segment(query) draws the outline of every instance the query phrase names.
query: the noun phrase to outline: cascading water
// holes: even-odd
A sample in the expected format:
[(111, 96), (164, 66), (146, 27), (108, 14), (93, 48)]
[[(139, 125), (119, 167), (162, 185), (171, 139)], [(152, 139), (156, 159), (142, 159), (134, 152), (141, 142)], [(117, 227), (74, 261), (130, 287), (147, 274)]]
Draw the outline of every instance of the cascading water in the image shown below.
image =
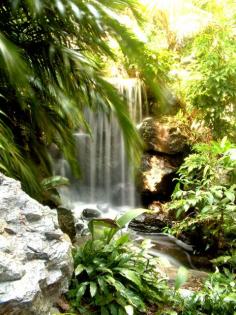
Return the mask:
[[(82, 175), (81, 180), (74, 180), (68, 172), (68, 168), (64, 160), (60, 160), (60, 173), (70, 178), (72, 184), (68, 191), (64, 190), (62, 195), (71, 201), (74, 205), (80, 203), (87, 204), (108, 204), (116, 207), (121, 206), (134, 207), (137, 202), (138, 197), (135, 189), (134, 180), (132, 173), (132, 169), (127, 160), (124, 143), (121, 131), (115, 116), (113, 114), (109, 117), (102, 112), (96, 113), (88, 111), (86, 117), (92, 132), (92, 137), (86, 133), (82, 132), (76, 132), (75, 135), (78, 154), (78, 162), (80, 166)], [(142, 82), (138, 79), (132, 79), (110, 78), (109, 82), (113, 84), (123, 96), (127, 102), (131, 118), (135, 124), (139, 124), (147, 113), (144, 90)]]

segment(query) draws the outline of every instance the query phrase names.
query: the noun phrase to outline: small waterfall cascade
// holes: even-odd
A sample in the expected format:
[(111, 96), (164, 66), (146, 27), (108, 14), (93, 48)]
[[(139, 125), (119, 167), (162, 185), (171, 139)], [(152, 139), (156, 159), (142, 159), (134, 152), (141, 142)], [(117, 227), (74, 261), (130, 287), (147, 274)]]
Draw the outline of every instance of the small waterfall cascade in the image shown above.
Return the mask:
[[(102, 112), (96, 113), (88, 110), (86, 117), (91, 129), (92, 136), (86, 133), (78, 131), (75, 134), (78, 162), (81, 168), (82, 178), (79, 180), (75, 180), (68, 174), (68, 170), (65, 161), (60, 163), (61, 167), (60, 174), (69, 177), (72, 183), (66, 197), (73, 203), (81, 202), (85, 204), (107, 204), (119, 207), (124, 206), (134, 207), (139, 202), (135, 188), (134, 179), (132, 172), (132, 166), (129, 165), (125, 151), (125, 147), (121, 130), (115, 117), (113, 114), (109, 117)], [(142, 82), (138, 79), (109, 78), (108, 81), (114, 85), (127, 101), (131, 118), (137, 126), (147, 114), (147, 105), (145, 91)]]

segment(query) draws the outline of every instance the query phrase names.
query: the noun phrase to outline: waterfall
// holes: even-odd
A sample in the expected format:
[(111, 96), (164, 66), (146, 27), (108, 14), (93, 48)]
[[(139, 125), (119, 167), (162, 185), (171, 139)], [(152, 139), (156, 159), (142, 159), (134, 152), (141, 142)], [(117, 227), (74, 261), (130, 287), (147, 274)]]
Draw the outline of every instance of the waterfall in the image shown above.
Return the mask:
[[(109, 118), (103, 112), (95, 113), (89, 110), (86, 114), (87, 121), (91, 128), (92, 137), (84, 132), (76, 132), (75, 137), (76, 141), (78, 162), (81, 168), (82, 178), (79, 180), (72, 180), (72, 186), (69, 192), (69, 199), (73, 202), (82, 202), (88, 204), (107, 204), (117, 206), (127, 206), (134, 207), (137, 202), (137, 196), (132, 172), (132, 168), (129, 164), (126, 156), (124, 142), (122, 134), (116, 118), (113, 113)], [(138, 79), (131, 79), (109, 78), (108, 81), (114, 85), (127, 102), (131, 118), (135, 124), (140, 123), (147, 112), (144, 89), (142, 82)]]

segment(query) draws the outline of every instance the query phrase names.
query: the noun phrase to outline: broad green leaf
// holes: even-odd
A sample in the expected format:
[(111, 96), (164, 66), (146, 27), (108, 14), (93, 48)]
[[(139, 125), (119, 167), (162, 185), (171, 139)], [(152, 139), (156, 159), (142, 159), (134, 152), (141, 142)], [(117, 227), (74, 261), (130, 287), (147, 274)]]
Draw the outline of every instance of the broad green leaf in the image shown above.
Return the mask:
[(75, 268), (75, 276), (77, 276), (85, 269), (84, 265), (80, 264)]
[(233, 203), (234, 203), (235, 199), (235, 194), (233, 192), (229, 191), (225, 191), (225, 194), (228, 199)]
[(86, 266), (85, 269), (88, 275), (90, 276), (92, 273), (93, 271), (94, 273), (94, 266), (93, 266), (89, 265), (91, 266)]
[(89, 283), (85, 282), (81, 284), (78, 288), (76, 295), (76, 302), (78, 303), (80, 301), (84, 294), (86, 290), (87, 284)]
[(176, 218), (180, 218), (179, 217), (183, 212), (184, 210), (181, 208), (179, 208), (176, 213)]
[(128, 315), (133, 315), (134, 313), (134, 309), (132, 305), (127, 305), (126, 307), (125, 305), (125, 310), (127, 314)]
[(115, 246), (123, 245), (124, 244), (128, 242), (129, 240), (129, 234), (124, 234), (116, 240), (115, 241)]
[(177, 275), (175, 281), (175, 290), (177, 290), (187, 281), (188, 277), (188, 270), (185, 268), (181, 266), (178, 270)]
[(65, 7), (61, 0), (56, 0), (56, 5), (60, 13), (63, 14), (65, 13)]
[(110, 304), (109, 307), (111, 315), (118, 315), (119, 306), (115, 304)]
[(101, 237), (104, 233), (103, 229), (105, 228), (112, 229), (117, 229), (118, 227), (115, 221), (111, 219), (93, 219), (89, 222), (88, 227), (92, 235), (93, 239), (96, 239)]
[(126, 315), (126, 313), (124, 309), (120, 307), (118, 313), (118, 315)]
[(138, 274), (134, 271), (122, 268), (117, 268), (118, 272), (123, 276), (134, 283), (140, 288), (138, 289), (142, 289), (142, 286), (140, 278)]
[(91, 297), (94, 297), (97, 291), (97, 284), (94, 282), (90, 282), (90, 293)]
[(122, 228), (132, 220), (138, 216), (142, 214), (148, 210), (146, 209), (140, 209), (142, 208), (138, 209), (131, 210), (127, 212), (118, 219), (116, 221), (119, 227)]

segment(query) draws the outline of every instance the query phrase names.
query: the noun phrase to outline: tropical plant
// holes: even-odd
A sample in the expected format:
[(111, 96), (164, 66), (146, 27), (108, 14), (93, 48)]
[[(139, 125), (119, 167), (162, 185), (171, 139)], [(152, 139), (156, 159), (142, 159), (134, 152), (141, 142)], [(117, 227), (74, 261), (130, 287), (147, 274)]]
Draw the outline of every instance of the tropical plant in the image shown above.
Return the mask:
[(115, 314), (139, 314), (147, 312), (147, 305), (153, 304), (157, 305), (166, 299), (166, 286), (156, 269), (157, 261), (147, 253), (147, 242), (143, 242), (141, 246), (135, 245), (130, 239), (128, 234), (116, 234), (132, 219), (146, 210), (140, 209), (136, 209), (125, 214), (116, 220), (101, 219), (97, 219), (90, 221), (89, 226), (92, 238), (85, 243), (82, 247), (76, 249), (74, 253), (74, 264), (75, 270), (68, 296), (72, 306), (73, 311), (78, 311), (82, 314), (100, 314), (104, 315)]
[[(178, 220), (175, 224), (173, 228), (174, 233), (191, 232), (197, 231), (198, 235), (198, 245), (205, 247), (200, 250), (211, 247), (221, 249), (226, 249), (233, 245), (232, 240), (235, 236), (236, 232), (235, 227), (236, 222), (235, 219), (236, 206), (235, 202), (236, 188), (235, 182), (236, 166), (236, 162), (232, 155), (234, 151), (233, 146), (225, 139), (219, 144), (213, 141), (210, 145), (204, 144), (194, 146), (195, 152), (186, 158), (183, 164), (178, 171), (179, 176), (177, 185), (172, 197), (172, 201), (169, 206), (170, 209), (175, 211)], [(199, 231), (201, 231), (203, 243), (200, 242)]]
[(103, 110), (108, 116), (111, 111), (115, 113), (125, 136), (126, 146), (128, 151), (134, 160), (139, 156), (141, 146), (137, 133), (129, 118), (128, 110), (115, 88), (102, 77), (101, 61), (104, 56), (116, 60), (116, 55), (109, 45), (109, 40), (113, 38), (117, 42), (122, 52), (128, 59), (142, 70), (143, 76), (150, 84), (157, 95), (160, 90), (160, 83), (157, 87), (154, 75), (150, 67), (146, 63), (144, 43), (135, 38), (134, 34), (123, 24), (119, 22), (119, 14), (127, 9), (137, 18), (137, 0), (104, 1), (88, 0), (84, 1), (80, 0), (5, 0), (1, 2), (0, 13), (0, 119), (1, 171), (8, 175), (21, 180), (26, 191), (36, 198), (41, 199), (43, 186), (40, 184), (44, 179), (52, 176), (52, 172), (48, 148), (52, 143), (56, 144), (64, 156), (68, 160), (75, 175), (79, 177), (73, 134), (74, 130), (78, 128), (90, 131), (84, 115), (84, 109), (89, 108), (93, 111)]

